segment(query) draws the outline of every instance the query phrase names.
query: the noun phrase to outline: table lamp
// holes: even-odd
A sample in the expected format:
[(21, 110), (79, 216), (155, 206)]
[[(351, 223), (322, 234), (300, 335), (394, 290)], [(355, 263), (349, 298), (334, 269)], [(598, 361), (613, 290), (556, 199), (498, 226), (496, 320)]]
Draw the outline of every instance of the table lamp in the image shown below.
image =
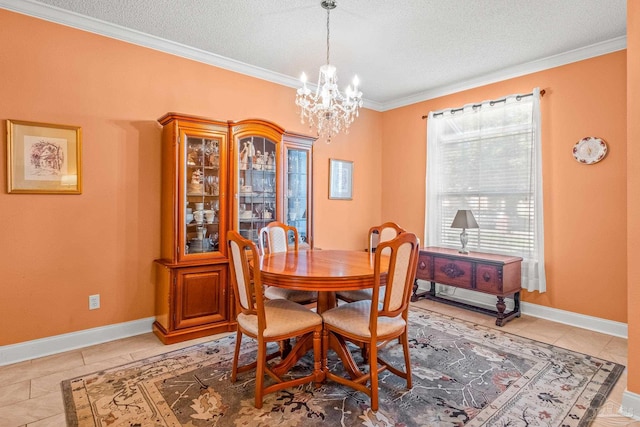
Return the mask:
[(466, 233), (466, 228), (479, 228), (477, 223), (471, 210), (458, 210), (454, 219), (451, 225), (451, 228), (462, 228), (462, 232), (460, 234), (460, 240), (463, 247), (457, 252), (464, 254), (468, 254), (469, 252), (466, 248), (468, 241), (468, 237)]

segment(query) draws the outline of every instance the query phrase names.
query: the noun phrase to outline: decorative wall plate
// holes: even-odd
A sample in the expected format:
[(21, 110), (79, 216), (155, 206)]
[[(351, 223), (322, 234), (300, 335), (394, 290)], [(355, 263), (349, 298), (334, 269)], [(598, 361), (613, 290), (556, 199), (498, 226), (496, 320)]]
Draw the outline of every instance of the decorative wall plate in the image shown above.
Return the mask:
[(602, 160), (607, 155), (607, 146), (605, 141), (600, 138), (594, 137), (585, 137), (574, 145), (573, 150), (573, 155), (576, 160), (577, 161), (584, 164), (593, 164)]

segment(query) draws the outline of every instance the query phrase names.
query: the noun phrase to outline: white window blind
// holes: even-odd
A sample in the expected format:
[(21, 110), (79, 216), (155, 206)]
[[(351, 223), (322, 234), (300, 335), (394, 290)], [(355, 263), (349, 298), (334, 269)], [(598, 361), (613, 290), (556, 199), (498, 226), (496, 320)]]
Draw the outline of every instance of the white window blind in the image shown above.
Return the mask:
[(426, 232), (428, 245), (460, 248), (460, 230), (449, 227), (458, 209), (471, 209), (480, 228), (467, 230), (469, 250), (523, 256), (523, 287), (533, 290), (545, 291), (542, 216), (542, 191), (539, 104), (539, 91), (535, 89), (532, 96), (510, 96), (497, 102), (486, 102), (440, 113), (430, 113), (428, 123)]

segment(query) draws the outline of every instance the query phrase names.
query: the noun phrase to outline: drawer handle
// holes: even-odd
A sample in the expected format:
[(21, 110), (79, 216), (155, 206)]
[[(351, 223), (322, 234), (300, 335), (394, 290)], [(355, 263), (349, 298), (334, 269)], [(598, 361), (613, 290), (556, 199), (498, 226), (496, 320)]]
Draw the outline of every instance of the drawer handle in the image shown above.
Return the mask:
[(426, 265), (424, 261), (421, 261), (419, 265), (419, 269), (424, 270), (426, 267)]
[(449, 264), (442, 265), (441, 270), (444, 274), (450, 278), (456, 278), (464, 275), (464, 271), (454, 263), (449, 263)]
[(485, 282), (486, 282), (490, 281), (491, 277), (491, 274), (490, 273), (485, 271), (483, 274), (483, 278)]

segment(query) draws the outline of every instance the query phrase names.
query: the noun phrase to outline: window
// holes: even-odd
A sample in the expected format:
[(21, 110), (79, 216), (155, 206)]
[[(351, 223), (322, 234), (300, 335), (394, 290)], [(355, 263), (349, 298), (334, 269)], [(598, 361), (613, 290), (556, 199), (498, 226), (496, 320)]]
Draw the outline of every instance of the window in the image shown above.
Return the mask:
[(460, 230), (449, 227), (458, 209), (472, 209), (480, 228), (467, 230), (469, 250), (523, 256), (522, 286), (530, 290), (545, 291), (542, 218), (542, 197), (539, 92), (537, 88), (532, 95), (510, 96), (504, 99), (430, 114), (428, 119), (426, 235), (428, 245), (460, 248)]

